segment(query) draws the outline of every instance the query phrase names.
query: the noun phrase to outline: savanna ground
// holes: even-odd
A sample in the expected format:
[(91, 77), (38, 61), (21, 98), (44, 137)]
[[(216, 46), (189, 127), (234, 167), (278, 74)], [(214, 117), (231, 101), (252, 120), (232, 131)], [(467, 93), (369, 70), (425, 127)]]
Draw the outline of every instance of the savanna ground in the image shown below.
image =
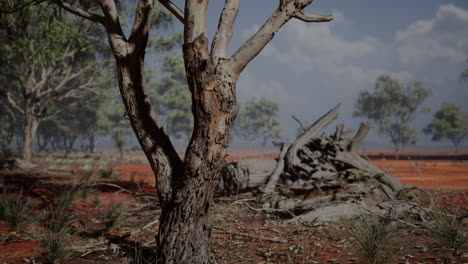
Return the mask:
[[(95, 263), (146, 263), (142, 258), (152, 255), (158, 226), (157, 218), (160, 212), (154, 187), (154, 177), (142, 154), (127, 154), (122, 157), (112, 154), (70, 154), (66, 156), (58, 154), (51, 154), (34, 160), (38, 165), (29, 171), (7, 170), (0, 171), (3, 186), (2, 197), (13, 196), (17, 199), (32, 201), (33, 207), (28, 216), (34, 216), (30, 224), (17, 231), (6, 221), (0, 221), (0, 263), (46, 263), (57, 249), (50, 242), (57, 238), (51, 235), (51, 214), (67, 194), (72, 194), (73, 201), (65, 210), (73, 217), (67, 224), (69, 232), (63, 236), (60, 245), (68, 254), (62, 263), (74, 264)], [(337, 224), (293, 225), (283, 223), (283, 219), (271, 212), (266, 212), (253, 203), (256, 198), (248, 194), (241, 194), (234, 197), (217, 197), (211, 210), (213, 263), (365, 263), (359, 258), (355, 241), (351, 238), (350, 227), (354, 223), (342, 221)], [(468, 162), (461, 160), (398, 160), (374, 159), (374, 163), (399, 178), (402, 183), (420, 187), (427, 191), (426, 197), (419, 197), (421, 205), (427, 206), (429, 197), (434, 198), (452, 215), (466, 215), (468, 206)], [(376, 263), (384, 263), (385, 256), (387, 263), (468, 263), (468, 253), (467, 244), (457, 250), (450, 249), (442, 245), (423, 228), (415, 228), (399, 222), (391, 223), (394, 238), (382, 252)], [(275, 158), (276, 152), (233, 151), (227, 160), (235, 160), (254, 157)], [(459, 227), (466, 237), (466, 225)]]

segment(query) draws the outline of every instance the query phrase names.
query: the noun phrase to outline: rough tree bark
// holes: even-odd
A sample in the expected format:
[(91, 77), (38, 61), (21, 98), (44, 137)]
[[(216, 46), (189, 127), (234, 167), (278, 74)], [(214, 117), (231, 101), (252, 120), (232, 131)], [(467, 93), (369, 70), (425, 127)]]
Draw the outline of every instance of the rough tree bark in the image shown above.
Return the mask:
[(153, 0), (139, 0), (134, 23), (129, 39), (124, 35), (119, 20), (114, 0), (98, 0), (104, 15), (93, 14), (68, 4), (61, 0), (53, 0), (60, 6), (70, 12), (90, 20), (104, 25), (117, 63), (120, 90), (131, 125), (155, 173), (159, 198), (162, 210), (157, 241), (158, 263), (209, 263), (210, 242), (209, 244), (210, 227), (208, 223), (208, 211), (219, 177), (219, 173), (224, 164), (231, 131), (237, 112), (235, 88), (238, 76), (246, 66), (266, 45), (283, 25), (293, 17), (309, 22), (326, 22), (332, 20), (331, 16), (305, 14), (302, 10), (314, 0), (281, 0), (278, 8), (261, 28), (242, 46), (231, 56), (225, 55), (232, 35), (232, 29), (238, 10), (239, 0), (226, 0), (210, 51), (209, 42), (206, 36), (206, 21), (208, 0), (186, 0), (184, 13), (168, 0), (158, 0), (167, 8), (184, 24), (184, 39), (183, 52), (188, 83), (192, 96), (192, 110), (194, 118), (194, 130), (183, 161), (179, 158), (170, 140), (152, 109), (146, 89), (143, 74), (143, 64), (150, 26)]
[(32, 159), (33, 151), (33, 145), (37, 130), (39, 124), (39, 120), (31, 114), (26, 112), (24, 116), (23, 138), (22, 159), (29, 161)]

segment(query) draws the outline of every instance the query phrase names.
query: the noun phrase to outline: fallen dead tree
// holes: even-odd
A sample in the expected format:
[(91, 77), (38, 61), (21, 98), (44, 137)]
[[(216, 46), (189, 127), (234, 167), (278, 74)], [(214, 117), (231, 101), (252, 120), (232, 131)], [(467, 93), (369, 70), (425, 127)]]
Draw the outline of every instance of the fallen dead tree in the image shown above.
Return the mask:
[(391, 201), (403, 201), (398, 194), (402, 192), (403, 188), (400, 182), (394, 177), (378, 168), (369, 161), (359, 155), (358, 151), (369, 130), (369, 124), (362, 123), (355, 136), (349, 137), (344, 133), (345, 129), (343, 124), (338, 125), (333, 134), (323, 133), (323, 129), (338, 117), (339, 109), (339, 104), (304, 130), (292, 144), (284, 143), (279, 144), (281, 151), (277, 161), (257, 160), (243, 160), (227, 164), (222, 171), (222, 179), (218, 188), (218, 193), (226, 195), (254, 190), (258, 198), (259, 207), (265, 210), (270, 210), (296, 216), (288, 221), (295, 222), (334, 221), (343, 218), (348, 218), (361, 213), (364, 209), (379, 215), (392, 215), (392, 217), (409, 216), (419, 218), (424, 218), (424, 210), (419, 209), (404, 202), (395, 203)]

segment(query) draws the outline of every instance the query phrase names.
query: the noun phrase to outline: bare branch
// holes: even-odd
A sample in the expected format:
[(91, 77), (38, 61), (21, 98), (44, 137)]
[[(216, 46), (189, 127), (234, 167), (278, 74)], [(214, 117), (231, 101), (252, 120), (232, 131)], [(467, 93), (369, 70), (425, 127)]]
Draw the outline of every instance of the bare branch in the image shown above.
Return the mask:
[(239, 74), (253, 58), (255, 58), (266, 45), (270, 42), (274, 35), (291, 17), (285, 12), (278, 8), (273, 14), (259, 30), (245, 43), (236, 51), (232, 57), (234, 62), (233, 69), (234, 73)]
[(144, 51), (147, 45), (150, 28), (151, 22), (151, 18), (153, 7), (153, 0), (139, 0), (136, 12), (133, 28), (130, 35), (129, 40), (139, 52)]
[(225, 57), (226, 55), (227, 48), (231, 39), (232, 35), (233, 25), (237, 16), (239, 7), (239, 0), (226, 0), (226, 2), (219, 21), (218, 28), (213, 41), (212, 46), (211, 57)]
[(6, 9), (2, 9), (0, 10), (0, 14), (12, 14), (17, 12), (25, 7), (30, 6), (28, 5), (38, 4), (44, 1), (45, 0), (31, 0), (21, 5), (8, 10)]
[(0, 95), (3, 95), (5, 97), (8, 104), (11, 107), (17, 111), (22, 114), (24, 114), (24, 111), (17, 102), (16, 102), (8, 91), (0, 93)]
[(287, 22), (292, 18), (297, 18), (307, 22), (323, 22), (331, 20), (332, 16), (315, 15), (311, 15), (303, 13), (303, 9), (313, 2), (313, 0), (281, 0), (279, 6), (261, 28), (234, 53), (232, 63), (232, 67), (233, 73), (238, 75), (252, 59), (256, 57), (271, 40), (276, 32)]
[(314, 22), (318, 23), (323, 22), (328, 22), (334, 19), (332, 15), (308, 14), (301, 10), (302, 11), (296, 12), (293, 16), (293, 17), (305, 22)]
[(173, 3), (169, 0), (157, 0), (173, 14), (180, 22), (184, 23), (184, 13)]
[(302, 122), (296, 117), (293, 115), (292, 116), (292, 117), (300, 126), (302, 130), (303, 133), (306, 129)]
[(54, 2), (62, 8), (71, 13), (94, 22), (101, 23), (101, 25), (104, 21), (104, 17), (100, 15), (91, 13), (81, 9), (73, 6), (67, 3), (62, 0), (54, 0)]
[(208, 0), (190, 0), (185, 2), (185, 13), (184, 26), (185, 24), (184, 31), (184, 43), (192, 43), (198, 36), (205, 35), (206, 31), (206, 18), (207, 14)]

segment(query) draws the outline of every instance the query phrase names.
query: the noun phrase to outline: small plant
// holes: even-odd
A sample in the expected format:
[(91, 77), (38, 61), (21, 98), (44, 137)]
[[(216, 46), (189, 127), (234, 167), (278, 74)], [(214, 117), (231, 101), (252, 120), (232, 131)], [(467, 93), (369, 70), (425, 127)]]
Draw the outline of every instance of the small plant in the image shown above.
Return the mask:
[(356, 221), (350, 228), (350, 232), (351, 238), (356, 242), (354, 250), (363, 263), (370, 264), (382, 264), (388, 262), (390, 258), (390, 254), (387, 252), (390, 246), (397, 233), (395, 229), (393, 229), (385, 219), (369, 214), (361, 214)]
[(47, 263), (51, 264), (64, 262), (72, 258), (74, 254), (74, 251), (72, 247), (72, 242), (70, 234), (62, 233), (48, 232), (42, 240), (41, 243), (45, 251), (45, 255), (47, 259)]
[(32, 200), (28, 199), (21, 199), (21, 194), (18, 196), (8, 194), (6, 188), (4, 184), (0, 182), (0, 188), (2, 189), (2, 193), (0, 195), (0, 219), (6, 221), (10, 227), (12, 229), (16, 232), (22, 232), (32, 223), (36, 221), (36, 219), (34, 216), (35, 206)]
[(63, 208), (51, 208), (48, 212), (46, 219), (45, 227), (50, 230), (50, 232), (57, 234), (70, 234), (74, 233), (73, 230), (73, 226), (78, 220), (77, 215), (71, 211)]
[(118, 201), (120, 202), (115, 202), (111, 203), (104, 213), (104, 215), (102, 221), (104, 223), (106, 232), (107, 231), (111, 231), (115, 228), (123, 224), (125, 221), (124, 215), (125, 211), (125, 206), (122, 202)]
[(439, 242), (440, 245), (447, 248), (456, 250), (462, 248), (468, 242), (468, 238), (465, 234), (468, 230), (463, 225), (462, 220), (455, 215), (450, 215), (447, 210), (441, 207), (433, 211), (431, 215), (434, 221), (434, 226), (429, 227), (429, 231), (432, 237)]
[(56, 207), (61, 209), (62, 210), (67, 210), (71, 208), (73, 204), (76, 200), (79, 195), (79, 191), (77, 187), (73, 185), (69, 186), (66, 186), (64, 189), (57, 198), (57, 202)]
[(143, 250), (143, 249), (139, 243), (135, 243), (133, 247), (133, 251), (131, 256), (129, 260), (128, 258), (124, 263), (129, 264), (151, 264), (155, 263), (156, 260), (153, 256), (153, 254), (145, 254)]
[(100, 171), (100, 177), (104, 179), (110, 179), (115, 177), (114, 169), (112, 168), (101, 168)]

